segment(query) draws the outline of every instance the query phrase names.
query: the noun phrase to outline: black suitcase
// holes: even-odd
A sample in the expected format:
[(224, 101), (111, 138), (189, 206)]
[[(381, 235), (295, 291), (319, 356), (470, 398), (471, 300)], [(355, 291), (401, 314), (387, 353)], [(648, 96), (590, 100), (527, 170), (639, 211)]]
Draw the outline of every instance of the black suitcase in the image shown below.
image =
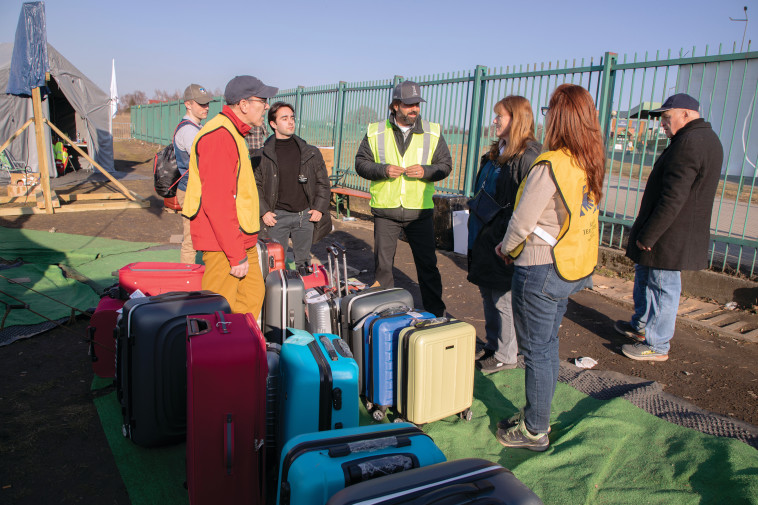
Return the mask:
[(268, 342), (282, 344), (286, 336), (286, 328), (306, 329), (305, 310), (305, 291), (303, 282), (298, 272), (290, 270), (276, 270), (269, 273), (265, 281), (265, 296), (263, 308), (263, 330), (265, 338)]
[(116, 375), (117, 395), (122, 406), (123, 422), (122, 433), (136, 444), (145, 447), (177, 443), (185, 440), (187, 403), (186, 354), (186, 323), (188, 315), (211, 314), (217, 311), (230, 312), (230, 306), (224, 297), (210, 291), (165, 293), (155, 296), (130, 299), (125, 304), (117, 325), (117, 338)]
[(445, 505), (471, 504), (506, 505), (542, 505), (540, 498), (514, 476), (512, 472), (495, 463), (481, 459), (472, 458), (445, 462), (410, 470), (355, 484), (339, 491), (330, 498), (326, 505), (396, 505), (405, 504), (422, 505), (426, 504)]
[(363, 377), (364, 359), (363, 324), (367, 316), (373, 313), (379, 313), (390, 308), (408, 308), (414, 305), (412, 296), (407, 290), (400, 288), (386, 288), (376, 287), (350, 294), (341, 298), (342, 337), (349, 345), (351, 351), (359, 367), (359, 382), (360, 394), (364, 393), (364, 381)]

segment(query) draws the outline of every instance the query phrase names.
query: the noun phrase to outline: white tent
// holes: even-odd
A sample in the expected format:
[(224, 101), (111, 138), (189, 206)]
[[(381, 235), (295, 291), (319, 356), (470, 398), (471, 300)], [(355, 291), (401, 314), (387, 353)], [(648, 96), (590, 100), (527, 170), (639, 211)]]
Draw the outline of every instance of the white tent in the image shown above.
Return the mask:
[[(50, 92), (42, 102), (43, 114), (56, 126), (73, 140), (80, 139), (86, 141), (89, 155), (106, 170), (114, 172), (112, 136), (109, 131), (110, 97), (58, 52), (51, 44), (47, 48), (51, 79), (48, 83)], [(13, 43), (0, 43), (0, 144), (10, 138), (33, 114), (31, 99), (4, 93), (8, 85)], [(30, 127), (11, 143), (8, 149), (16, 160), (24, 162), (35, 171), (39, 171), (39, 165), (34, 128)], [(56, 177), (55, 164), (52, 155), (52, 142), (50, 129), (44, 128), (48, 149), (50, 173), (51, 177)], [(69, 154), (77, 155), (70, 148)]]

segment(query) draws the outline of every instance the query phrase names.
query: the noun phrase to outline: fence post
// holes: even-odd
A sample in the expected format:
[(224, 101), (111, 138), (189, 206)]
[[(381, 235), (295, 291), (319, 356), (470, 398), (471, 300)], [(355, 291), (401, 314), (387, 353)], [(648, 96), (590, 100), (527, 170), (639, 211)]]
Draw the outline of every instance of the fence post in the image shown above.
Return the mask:
[(344, 124), (343, 118), (344, 114), (344, 103), (347, 83), (344, 81), (340, 81), (338, 85), (337, 91), (333, 138), (334, 150), (334, 156), (333, 173), (340, 167), (341, 159), (341, 148)]
[(605, 52), (603, 62), (603, 70), (600, 77), (601, 81), (600, 94), (598, 104), (599, 120), (600, 126), (604, 141), (608, 138), (608, 129), (610, 126), (610, 119), (613, 103), (613, 92), (615, 88), (615, 75), (616, 71), (614, 67), (617, 61), (618, 53), (609, 52)]
[(481, 65), (477, 65), (474, 75), (471, 112), (469, 124), (469, 132), (463, 193), (467, 196), (471, 196), (471, 190), (477, 170), (478, 156), (481, 140), (481, 122), (485, 97), (484, 88), (486, 83), (482, 79), (488, 68)]
[(297, 136), (302, 137), (301, 131), (302, 125), (302, 115), (301, 111), (302, 101), (302, 94), (305, 86), (299, 85), (296, 90), (296, 97), (295, 106), (297, 121)]

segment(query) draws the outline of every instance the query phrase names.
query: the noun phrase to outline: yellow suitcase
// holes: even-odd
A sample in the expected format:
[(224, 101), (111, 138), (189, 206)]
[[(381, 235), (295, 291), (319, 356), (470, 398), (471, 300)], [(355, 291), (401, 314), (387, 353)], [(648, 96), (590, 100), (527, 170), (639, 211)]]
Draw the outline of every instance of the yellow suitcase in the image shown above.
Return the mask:
[(397, 410), (401, 418), (416, 424), (425, 424), (456, 414), (467, 421), (472, 418), (471, 407), (473, 400), (474, 362), (476, 331), (472, 325), (455, 319), (437, 318), (421, 321), (400, 331), (398, 345), (397, 378)]

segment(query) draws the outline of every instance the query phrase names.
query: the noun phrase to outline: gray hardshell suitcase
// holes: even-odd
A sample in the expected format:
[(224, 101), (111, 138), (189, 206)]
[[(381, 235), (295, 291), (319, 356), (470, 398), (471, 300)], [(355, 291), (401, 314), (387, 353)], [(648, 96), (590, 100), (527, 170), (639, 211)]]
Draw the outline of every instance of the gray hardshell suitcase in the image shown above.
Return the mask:
[(286, 328), (306, 329), (305, 312), (305, 291), (302, 279), (296, 271), (288, 270), (276, 270), (269, 273), (265, 281), (265, 296), (263, 312), (263, 330), (266, 341), (281, 344), (286, 337)]
[[(336, 244), (327, 248), (328, 258), (328, 268), (329, 284), (324, 287), (316, 287), (308, 290), (305, 295), (307, 328), (310, 333), (328, 333), (340, 336), (342, 331), (341, 316), (341, 298), (348, 292), (347, 273), (347, 267), (345, 249)], [(344, 276), (344, 289), (341, 280)], [(342, 259), (342, 266), (340, 266), (340, 255)]]
[(410, 307), (414, 306), (413, 296), (406, 290), (401, 288), (387, 288), (376, 287), (350, 294), (342, 298), (341, 303), (342, 331), (341, 337), (348, 343), (352, 353), (359, 367), (359, 385), (361, 394), (364, 393), (364, 382), (363, 375), (364, 359), (363, 324), (367, 316), (393, 308)]

